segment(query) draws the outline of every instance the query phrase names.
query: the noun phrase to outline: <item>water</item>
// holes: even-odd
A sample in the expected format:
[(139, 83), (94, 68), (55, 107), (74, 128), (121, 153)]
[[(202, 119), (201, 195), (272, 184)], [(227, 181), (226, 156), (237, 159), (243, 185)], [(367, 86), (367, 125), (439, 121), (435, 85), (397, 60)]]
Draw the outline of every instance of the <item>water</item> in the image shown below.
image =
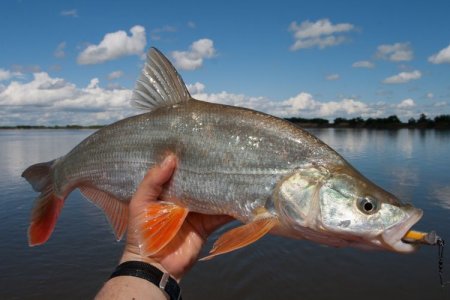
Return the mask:
[[(37, 195), (19, 174), (28, 166), (37, 162), (47, 161), (64, 154), (93, 131), (83, 130), (0, 130), (0, 242), (0, 299), (84, 299), (93, 297), (111, 273), (121, 254), (123, 243), (117, 243), (101, 211), (75, 191), (68, 198), (51, 239), (43, 246), (28, 248), (26, 234), (33, 200)], [(384, 299), (450, 299), (450, 287), (440, 288), (439, 283), (436, 247), (424, 247), (414, 254), (406, 255), (384, 252), (369, 252), (353, 249), (338, 249), (321, 246), (307, 241), (292, 240), (274, 236), (266, 236), (261, 240), (241, 250), (204, 262), (197, 263), (191, 272), (186, 275), (181, 284), (185, 299)], [(393, 131), (338, 129), (313, 129), (312, 132), (335, 149), (365, 175), (389, 191), (423, 209), (425, 214), (416, 229), (435, 230), (450, 243), (450, 131), (404, 130)], [(450, 252), (447, 247), (444, 273), (450, 280)], [(214, 238), (224, 230), (215, 233)]]

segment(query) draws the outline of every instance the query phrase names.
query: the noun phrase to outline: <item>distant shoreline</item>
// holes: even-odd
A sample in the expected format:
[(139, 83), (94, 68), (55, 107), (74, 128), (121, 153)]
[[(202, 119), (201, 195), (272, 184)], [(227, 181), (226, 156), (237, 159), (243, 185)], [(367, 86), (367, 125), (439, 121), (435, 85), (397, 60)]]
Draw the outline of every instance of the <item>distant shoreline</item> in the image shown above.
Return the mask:
[(410, 129), (450, 129), (450, 115), (441, 115), (437, 116), (433, 119), (429, 119), (425, 114), (421, 114), (418, 119), (411, 118), (406, 122), (401, 122), (399, 118), (395, 115), (390, 116), (386, 118), (372, 118), (364, 119), (360, 117), (350, 119), (342, 118), (335, 118), (332, 124), (329, 120), (318, 118), (309, 119), (301, 118), (288, 118), (285, 119), (301, 127), (310, 128), (356, 128), (379, 129), (401, 129), (405, 128)]
[[(429, 119), (425, 114), (421, 114), (418, 119), (411, 118), (406, 122), (401, 122), (397, 116), (393, 115), (386, 118), (372, 118), (364, 119), (360, 117), (350, 119), (342, 118), (337, 118), (331, 123), (329, 120), (320, 118), (313, 118), (309, 119), (305, 118), (285, 118), (285, 119), (300, 127), (307, 128), (356, 128), (379, 129), (401, 129), (405, 128), (410, 129), (450, 129), (450, 115), (443, 115), (437, 116), (433, 119)], [(88, 126), (76, 125), (69, 125), (61, 126), (57, 125), (53, 126), (33, 125), (18, 125), (16, 126), (0, 126), (0, 129), (99, 129), (107, 125), (92, 125)]]
[(0, 129), (26, 129), (24, 130), (31, 129), (99, 129), (105, 126), (107, 125), (92, 125), (88, 126), (76, 125), (69, 125), (61, 126), (57, 125), (53, 126), (33, 125), (19, 125), (15, 126), (0, 126)]

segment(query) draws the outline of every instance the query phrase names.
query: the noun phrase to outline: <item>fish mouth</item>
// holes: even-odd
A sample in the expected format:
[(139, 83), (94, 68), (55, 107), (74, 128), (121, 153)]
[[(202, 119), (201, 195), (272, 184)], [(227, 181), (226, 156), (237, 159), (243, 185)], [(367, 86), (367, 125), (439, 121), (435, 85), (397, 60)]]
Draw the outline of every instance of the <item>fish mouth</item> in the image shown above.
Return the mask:
[(423, 210), (411, 207), (408, 212), (409, 217), (404, 221), (389, 228), (382, 233), (381, 237), (382, 243), (392, 250), (392, 251), (404, 253), (409, 253), (415, 251), (418, 247), (418, 245), (404, 242), (402, 239), (406, 234), (421, 218), (423, 214)]

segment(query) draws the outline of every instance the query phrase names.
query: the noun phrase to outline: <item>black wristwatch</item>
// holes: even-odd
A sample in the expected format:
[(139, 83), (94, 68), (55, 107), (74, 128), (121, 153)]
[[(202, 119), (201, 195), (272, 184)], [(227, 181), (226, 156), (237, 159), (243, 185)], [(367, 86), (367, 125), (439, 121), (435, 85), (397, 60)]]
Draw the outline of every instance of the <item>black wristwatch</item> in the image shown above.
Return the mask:
[(167, 294), (171, 300), (181, 300), (181, 290), (177, 282), (167, 273), (165, 273), (150, 264), (140, 261), (127, 261), (117, 266), (115, 270), (109, 278), (113, 278), (119, 276), (132, 276), (141, 278), (146, 280), (152, 283), (157, 286)]

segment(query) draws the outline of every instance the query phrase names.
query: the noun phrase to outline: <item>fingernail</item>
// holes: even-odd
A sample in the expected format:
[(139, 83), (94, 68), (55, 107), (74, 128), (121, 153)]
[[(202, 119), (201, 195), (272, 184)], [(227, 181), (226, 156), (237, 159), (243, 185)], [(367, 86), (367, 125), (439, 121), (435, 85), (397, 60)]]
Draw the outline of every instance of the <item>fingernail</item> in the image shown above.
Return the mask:
[(161, 167), (165, 168), (166, 167), (171, 163), (173, 159), (173, 155), (170, 155), (166, 157), (163, 161), (161, 165)]

